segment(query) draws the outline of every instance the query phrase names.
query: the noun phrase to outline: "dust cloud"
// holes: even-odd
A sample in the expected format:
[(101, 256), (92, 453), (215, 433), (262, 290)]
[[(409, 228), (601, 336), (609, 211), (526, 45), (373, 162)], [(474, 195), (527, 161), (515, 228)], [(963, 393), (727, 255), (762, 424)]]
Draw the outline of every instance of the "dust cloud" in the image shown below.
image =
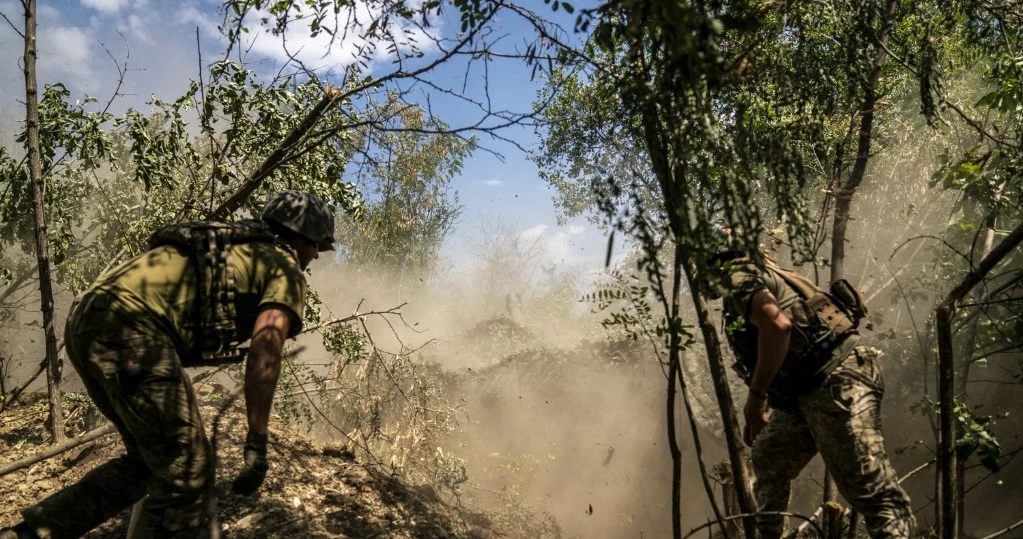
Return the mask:
[[(561, 298), (523, 294), (522, 325), (516, 323), (503, 300), (484, 301), (467, 285), (444, 284), (440, 292), (427, 281), (416, 287), (385, 282), (377, 272), (368, 279), (348, 278), (336, 267), (330, 269), (315, 267), (311, 284), (331, 313), (347, 316), (362, 301), (361, 312), (401, 305), (407, 327), (390, 325), (368, 316), (365, 322), (379, 347), (397, 346), (398, 338), (406, 347), (417, 348), (442, 381), (443, 399), (459, 407), (459, 428), (446, 439), (444, 449), (465, 459), (469, 479), (457, 501), (467, 506), (534, 521), (524, 536), (634, 538), (670, 535), (671, 464), (666, 435), (666, 380), (648, 342), (610, 342), (599, 324), (601, 317), (579, 308), (578, 290), (560, 290)], [(683, 524), (692, 527), (703, 523), (711, 514), (696, 463), (688, 423), (679, 423), (684, 459)], [(723, 447), (712, 433), (700, 427), (708, 466), (725, 457)]]

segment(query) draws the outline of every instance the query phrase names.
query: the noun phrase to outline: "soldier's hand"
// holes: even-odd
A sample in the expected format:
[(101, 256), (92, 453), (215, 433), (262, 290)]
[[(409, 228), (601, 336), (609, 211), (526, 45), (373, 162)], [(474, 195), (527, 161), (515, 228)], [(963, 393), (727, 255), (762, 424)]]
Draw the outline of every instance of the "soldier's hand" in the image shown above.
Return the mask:
[(756, 396), (751, 393), (748, 397), (744, 410), (744, 414), (746, 423), (744, 430), (744, 440), (747, 445), (751, 446), (756, 438), (769, 421), (767, 400)]
[(251, 495), (260, 487), (265, 478), (268, 469), (267, 454), (268, 435), (249, 431), (244, 448), (244, 467), (232, 484), (232, 490), (236, 493), (243, 495)]

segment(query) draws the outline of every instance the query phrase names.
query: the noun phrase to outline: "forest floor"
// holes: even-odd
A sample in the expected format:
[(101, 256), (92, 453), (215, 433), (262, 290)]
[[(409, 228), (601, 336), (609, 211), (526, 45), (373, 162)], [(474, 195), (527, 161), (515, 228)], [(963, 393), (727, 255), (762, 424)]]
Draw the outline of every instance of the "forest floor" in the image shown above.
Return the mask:
[[(389, 475), (360, 464), (342, 444), (318, 444), (295, 432), (277, 418), (272, 419), (269, 453), (270, 471), (256, 496), (244, 497), (231, 493), (230, 484), (242, 465), (241, 449), (246, 431), (243, 406), (234, 402), (219, 420), (216, 515), (225, 538), (281, 537), (326, 538), (484, 538), (498, 536), (485, 516), (447, 505), (428, 487), (413, 487)], [(110, 434), (56, 456), (0, 477), (0, 526), (9, 526), (21, 520), (17, 511), (80, 479), (91, 469), (124, 451), (118, 435)], [(4, 465), (32, 456), (46, 448), (50, 437), (44, 426), (47, 407), (42, 395), (25, 395), (22, 401), (0, 415), (0, 451)], [(126, 537), (129, 509), (85, 536), (92, 539)], [(207, 388), (199, 392), (208, 434), (212, 435), (212, 423), (226, 397)], [(82, 416), (87, 407), (71, 405), (68, 410), (68, 436), (80, 435), (93, 425)]]

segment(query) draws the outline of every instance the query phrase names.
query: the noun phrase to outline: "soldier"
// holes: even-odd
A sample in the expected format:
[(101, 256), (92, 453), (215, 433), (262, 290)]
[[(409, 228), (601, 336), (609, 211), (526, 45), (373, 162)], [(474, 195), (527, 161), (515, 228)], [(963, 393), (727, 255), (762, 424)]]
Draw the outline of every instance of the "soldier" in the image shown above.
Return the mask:
[[(750, 388), (745, 410), (744, 440), (752, 449), (758, 512), (787, 511), (791, 483), (818, 451), (846, 501), (864, 517), (871, 538), (910, 538), (916, 526), (908, 497), (899, 485), (885, 450), (881, 426), (880, 405), (884, 387), (878, 362), (883, 353), (863, 343), (855, 327), (867, 311), (860, 294), (843, 280), (836, 283), (827, 295), (802, 275), (777, 267), (769, 261), (758, 264), (738, 250), (723, 250), (714, 260), (722, 287), (726, 332), (737, 359), (736, 367)], [(783, 516), (762, 516), (757, 520), (763, 539), (778, 539), (784, 528)]]
[[(301, 328), (306, 286), (303, 271), (322, 251), (334, 249), (334, 216), (322, 200), (306, 192), (284, 191), (267, 202), (260, 221), (244, 221), (234, 224), (192, 223), (164, 228), (151, 238), (151, 249), (102, 275), (72, 307), (65, 334), (68, 355), (98, 409), (118, 428), (127, 453), (90, 471), (79, 482), (22, 511), (23, 523), (0, 532), (0, 539), (47, 537), (55, 539), (79, 537), (143, 498), (135, 537), (195, 537), (202, 519), (205, 495), (214, 477), (210, 448), (193, 390), (182, 368), (245, 359), (245, 396), (248, 424), (243, 469), (231, 487), (242, 496), (254, 493), (264, 480), (267, 469), (268, 420), (279, 372), (284, 341), (297, 335)], [(251, 338), (247, 355), (236, 346)]]

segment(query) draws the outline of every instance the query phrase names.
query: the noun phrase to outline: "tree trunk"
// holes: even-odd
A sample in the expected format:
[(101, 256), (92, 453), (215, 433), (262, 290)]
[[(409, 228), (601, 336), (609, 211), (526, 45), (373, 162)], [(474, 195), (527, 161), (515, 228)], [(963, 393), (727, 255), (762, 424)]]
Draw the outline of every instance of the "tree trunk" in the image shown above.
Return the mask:
[(672, 276), (671, 301), (669, 311), (670, 330), (669, 335), (669, 361), (667, 414), (669, 443), (672, 458), (673, 476), (672, 504), (673, 538), (678, 539), (682, 538), (681, 517), (681, 480), (682, 456), (677, 439), (677, 420), (675, 416), (676, 404), (676, 388), (680, 388), (683, 399), (683, 403), (691, 428), (702, 483), (724, 538), (731, 539), (733, 535), (715, 498), (714, 491), (705, 464), (696, 419), (693, 413), (681, 367), (681, 311), (680, 300), (682, 267), (685, 260), (684, 251), (676, 241), (674, 249)]
[(676, 407), (676, 394), (677, 372), (680, 367), (679, 355), (675, 349), (679, 338), (673, 333), (670, 338), (668, 381), (667, 394), (667, 422), (669, 449), (672, 462), (672, 492), (671, 503), (672, 537), (676, 539), (681, 539), (682, 535), (681, 518), (681, 451), (677, 440), (675, 411)]
[[(708, 356), (715, 392), (721, 412), (727, 447), (741, 510), (745, 514), (752, 514), (756, 511), (751, 484), (747, 479), (751, 474), (742, 443), (735, 408), (728, 383), (727, 370), (720, 349), (716, 328), (710, 318), (706, 300), (698, 291), (699, 287), (689, 261), (690, 257), (680, 252), (685, 272)], [(643, 132), (652, 168), (657, 177), (667, 212), (670, 231), (675, 238), (682, 238), (690, 234), (689, 225), (683, 217), (686, 205), (681, 189), (685, 185), (684, 174), (671, 164), (668, 153), (668, 141), (670, 137), (660, 129), (659, 116), (655, 103), (649, 101), (643, 111)], [(758, 538), (754, 517), (742, 519), (746, 539)]]
[(678, 375), (680, 368), (680, 346), (681, 336), (678, 332), (676, 322), (679, 311), (679, 297), (681, 262), (681, 249), (676, 242), (674, 252), (673, 273), (670, 308), (666, 314), (670, 327), (669, 338), (668, 361), (669, 365), (666, 409), (669, 449), (672, 461), (672, 496), (671, 505), (672, 533), (673, 539), (682, 539), (681, 502), (682, 456), (677, 437), (676, 398), (676, 392), (677, 384), (680, 379)]
[[(980, 316), (971, 316), (960, 342), (959, 366), (954, 388), (954, 394), (965, 400), (967, 395), (967, 389), (979, 325)], [(956, 458), (955, 488), (957, 493), (958, 533), (961, 537), (965, 535), (965, 496), (966, 492), (965, 483), (965, 460)], [(986, 224), (985, 236), (981, 250), (980, 259), (986, 258), (993, 248), (996, 222), (993, 218), (988, 218)], [(969, 311), (979, 311), (985, 295), (983, 288), (978, 288), (971, 293), (973, 306)], [(962, 427), (956, 424), (955, 440), (962, 436)]]
[(27, 153), (32, 190), (35, 224), (35, 235), (39, 275), (39, 285), (47, 366), (47, 382), (50, 407), (49, 418), (53, 443), (60, 443), (65, 440), (63, 412), (60, 397), (60, 367), (58, 361), (57, 341), (54, 328), (54, 309), (44, 193), (44, 184), (40, 157), (38, 99), (36, 72), (37, 49), (36, 44), (36, 0), (24, 0), (25, 16), (25, 28), (24, 69), (26, 93), (26, 105)]
[[(832, 234), (831, 275), (832, 282), (844, 277), (845, 253), (845, 244), (851, 205), (854, 194), (864, 179), (872, 144), (872, 131), (878, 95), (878, 85), (887, 54), (886, 46), (897, 2), (890, 0), (886, 7), (885, 19), (881, 21), (881, 30), (872, 68), (864, 87), (864, 97), (860, 111), (861, 117), (857, 146), (857, 153), (853, 169), (848, 178), (841, 183), (835, 194), (835, 211)], [(837, 501), (837, 489), (829, 471), (825, 470), (823, 504)]]
[[(715, 392), (721, 412), (727, 447), (738, 501), (743, 514), (752, 514), (756, 512), (756, 505), (752, 492), (752, 486), (748, 478), (752, 477), (752, 471), (746, 458), (746, 452), (741, 439), (738, 419), (728, 383), (727, 370), (720, 348), (720, 344), (715, 326), (710, 319), (707, 302), (697, 291), (693, 274), (687, 271), (687, 275), (691, 287), (693, 300), (708, 357)], [(755, 518), (743, 518), (744, 535), (748, 539), (757, 538)]]
[(853, 169), (847, 179), (835, 191), (835, 212), (832, 235), (831, 276), (833, 281), (844, 277), (844, 260), (847, 229), (852, 198), (863, 180), (870, 156), (872, 141), (872, 131), (878, 97), (878, 85), (882, 69), (887, 57), (887, 43), (897, 4), (897, 0), (889, 0), (886, 6), (884, 18), (881, 23), (873, 64), (864, 87), (864, 96), (860, 112), (861, 118), (857, 146), (857, 153)]
[(1020, 224), (969, 272), (936, 309), (936, 325), (938, 349), (940, 430), (939, 463), (938, 469), (940, 494), (939, 499), (940, 519), (940, 539), (956, 539), (958, 535), (958, 506), (955, 485), (956, 478), (954, 413), (955, 367), (951, 334), (951, 322), (956, 303), (968, 294), (1000, 262), (1023, 241), (1023, 224)]
[(954, 489), (957, 472), (955, 453), (954, 382), (954, 368), (951, 333), (951, 321), (954, 302), (945, 301), (936, 310), (936, 327), (938, 338), (939, 369), (938, 377), (940, 436), (939, 454), (940, 492), (939, 499), (941, 510), (939, 522), (941, 539), (954, 539), (958, 537), (957, 516), (958, 506)]

